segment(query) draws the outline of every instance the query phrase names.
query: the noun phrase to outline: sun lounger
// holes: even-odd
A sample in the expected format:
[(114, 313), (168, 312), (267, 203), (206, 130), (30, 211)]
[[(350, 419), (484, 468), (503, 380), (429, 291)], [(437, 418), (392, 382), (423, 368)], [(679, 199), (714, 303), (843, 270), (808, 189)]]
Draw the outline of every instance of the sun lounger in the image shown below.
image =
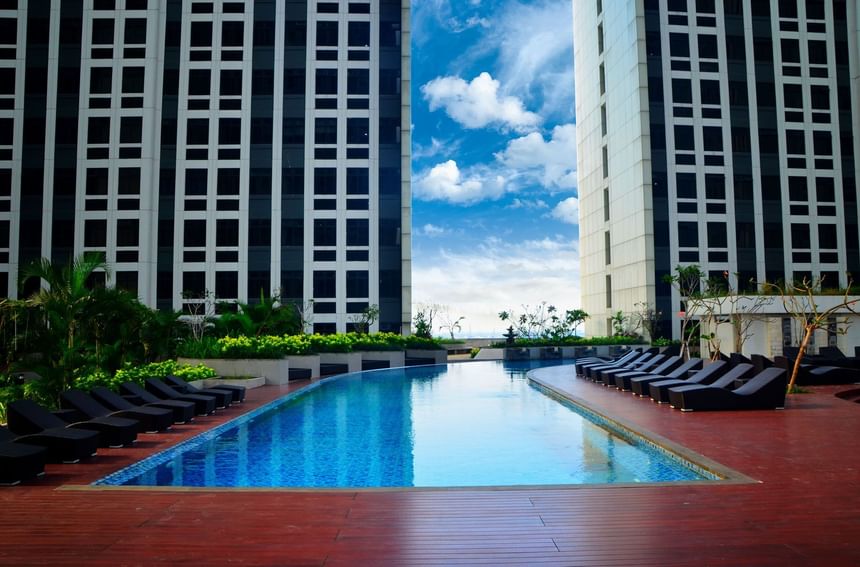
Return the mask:
[[(179, 424), (187, 423), (193, 421), (196, 407), (194, 402), (177, 400), (166, 400), (159, 398), (152, 394), (136, 383), (129, 381), (120, 385), (120, 391), (124, 394), (133, 397), (143, 403), (144, 407), (151, 407), (167, 409), (173, 412), (174, 423)], [(119, 401), (110, 397), (107, 393), (114, 394), (105, 388), (98, 387), (93, 389), (94, 394), (103, 402), (112, 407), (119, 409), (124, 409)]]
[(719, 380), (710, 386), (689, 386), (669, 389), (672, 406), (682, 411), (729, 410), (752, 409), (783, 409), (786, 391), (786, 373), (784, 369), (772, 367), (760, 372), (742, 386), (732, 391), (716, 385)]
[(596, 382), (601, 382), (600, 372), (613, 369), (624, 368), (631, 370), (637, 368), (654, 357), (659, 355), (647, 352), (641, 354), (630, 360), (618, 363), (608, 364), (601, 364), (590, 366), (584, 368), (584, 375), (589, 379)]
[(131, 419), (139, 422), (141, 430), (148, 432), (156, 432), (168, 430), (173, 423), (172, 412), (161, 408), (136, 408), (120, 410), (112, 410), (104, 406), (91, 396), (79, 390), (69, 390), (61, 393), (61, 401), (62, 405), (78, 411), (90, 418), (105, 417), (111, 416)]
[(151, 378), (145, 379), (145, 388), (151, 393), (163, 399), (173, 400), (188, 401), (195, 403), (195, 410), (198, 415), (207, 415), (215, 412), (216, 404), (216, 398), (208, 395), (188, 394), (181, 394), (159, 379)]
[(164, 381), (181, 392), (195, 394), (203, 394), (208, 395), (208, 391), (226, 391), (232, 393), (232, 403), (244, 402), (246, 390), (243, 386), (236, 386), (221, 384), (217, 385), (215, 388), (205, 389), (198, 388), (179, 377), (174, 375), (167, 375)]
[(610, 386), (615, 387), (615, 376), (619, 374), (630, 372), (639, 371), (647, 373), (661, 365), (667, 357), (661, 354), (656, 354), (643, 363), (630, 365), (632, 367), (603, 370), (598, 372), (596, 381), (599, 383), (602, 382), (606, 387)]
[(14, 432), (20, 434), (38, 433), (46, 430), (59, 429), (65, 427), (98, 431), (100, 447), (119, 447), (132, 444), (136, 439), (139, 427), (138, 421), (115, 417), (100, 417), (69, 424), (39, 405), (29, 400), (19, 400), (8, 404), (7, 411), (10, 429)]
[(650, 374), (630, 378), (630, 388), (634, 394), (643, 397), (647, 396), (649, 391), (648, 385), (653, 382), (665, 380), (669, 380), (686, 378), (689, 372), (700, 369), (704, 362), (698, 358), (693, 358), (681, 364), (670, 372), (664, 373), (655, 372)]
[[(660, 380), (647, 384), (643, 389), (647, 388), (652, 400), (658, 403), (669, 403), (669, 397), (668, 392), (670, 388), (684, 385), (703, 384), (710, 384), (729, 371), (732, 370), (726, 361), (719, 360), (710, 363), (697, 372), (691, 377), (687, 379), (680, 378), (672, 379)], [(742, 375), (751, 373), (753, 369), (744, 367), (738, 373)]]
[(628, 391), (631, 389), (631, 379), (650, 375), (662, 376), (666, 375), (684, 362), (680, 356), (671, 356), (666, 359), (658, 366), (649, 372), (643, 371), (635, 371), (616, 374), (614, 378), (615, 385), (619, 390)]
[(169, 375), (161, 379), (164, 383), (179, 393), (185, 395), (189, 394), (210, 396), (216, 398), (216, 408), (223, 409), (228, 407), (234, 402), (234, 397), (233, 392), (225, 389), (217, 388), (209, 388), (203, 389), (197, 388), (183, 381), (181, 385), (178, 381), (182, 379)]
[(0, 485), (6, 486), (19, 484), (21, 481), (28, 480), (43, 475), (45, 463), (47, 458), (47, 451), (44, 447), (27, 443), (21, 440), (5, 428), (0, 427)]
[(633, 350), (613, 359), (607, 359), (599, 357), (590, 357), (576, 360), (574, 364), (574, 370), (577, 375), (583, 375), (586, 367), (604, 364), (622, 364), (633, 359), (641, 354), (638, 350)]

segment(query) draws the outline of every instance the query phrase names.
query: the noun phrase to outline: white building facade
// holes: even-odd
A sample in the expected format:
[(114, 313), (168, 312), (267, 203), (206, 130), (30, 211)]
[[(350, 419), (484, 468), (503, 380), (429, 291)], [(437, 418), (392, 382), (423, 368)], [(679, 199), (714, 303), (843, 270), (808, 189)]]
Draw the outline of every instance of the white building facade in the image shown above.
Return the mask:
[(19, 297), (18, 276), (21, 267), (42, 256), (60, 263), (88, 251), (103, 253), (112, 270), (107, 283), (133, 290), (151, 307), (180, 309), (185, 295), (199, 296), (208, 292), (223, 301), (251, 301), (277, 293), (284, 300), (312, 307), (315, 332), (347, 331), (354, 316), (373, 304), (381, 309), (374, 330), (407, 331), (411, 320), (409, 2), (397, 0), (314, 1), (142, 0), (9, 0), (0, 6), (0, 296)]
[(574, 40), (583, 308), (593, 316), (586, 325), (587, 335), (611, 334), (610, 316), (619, 311), (629, 314), (645, 303), (663, 312), (662, 335), (678, 337), (680, 297), (663, 279), (680, 265), (699, 265), (707, 275), (722, 278), (726, 272), (733, 290), (751, 290), (760, 282), (824, 277), (824, 285), (840, 289), (860, 274), (857, 183), (860, 152), (854, 136), (860, 113), (858, 28), (860, 24), (857, 2), (841, 0), (688, 0), (645, 0), (618, 2), (591, 0), (574, 4)]

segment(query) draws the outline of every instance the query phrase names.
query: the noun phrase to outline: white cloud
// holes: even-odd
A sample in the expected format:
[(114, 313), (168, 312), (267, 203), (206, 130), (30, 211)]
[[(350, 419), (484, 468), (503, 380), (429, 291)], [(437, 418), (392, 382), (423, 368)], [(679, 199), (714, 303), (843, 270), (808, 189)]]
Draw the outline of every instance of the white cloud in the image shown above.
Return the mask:
[(416, 160), (435, 157), (439, 155), (447, 155), (456, 154), (462, 142), (461, 140), (441, 140), (431, 136), (430, 144), (425, 146), (418, 143), (413, 143), (412, 159)]
[(470, 29), (476, 27), (488, 28), (491, 25), (488, 19), (476, 16), (472, 16), (463, 21), (453, 17), (448, 19), (447, 23), (450, 30), (456, 33), (459, 33)]
[(578, 225), (579, 223), (579, 203), (577, 197), (570, 197), (559, 202), (553, 209), (549, 215), (567, 224)]
[(549, 207), (549, 206), (544, 200), (540, 199), (532, 200), (526, 199), (514, 198), (511, 203), (507, 208), (514, 209), (545, 209)]
[(448, 232), (445, 228), (441, 227), (428, 223), (419, 228), (418, 233), (429, 237), (433, 237), (440, 236)]
[(491, 237), (472, 252), (454, 252), (442, 250), (434, 259), (424, 255), (414, 258), (413, 275), (413, 299), (415, 303), (444, 303), (450, 307), (450, 314), (455, 317), (464, 316), (462, 336), (501, 336), (506, 326), (497, 316), (500, 311), (510, 309), (521, 312), (523, 304), (534, 306), (545, 300), (561, 309), (572, 309), (580, 306), (579, 273), (579, 257), (576, 243), (568, 239), (556, 237), (529, 241), (513, 242)]
[(537, 172), (542, 185), (547, 188), (571, 189), (576, 187), (576, 124), (564, 124), (554, 127), (550, 140), (546, 141), (540, 133), (536, 132), (511, 140), (505, 150), (496, 154), (497, 160), (509, 167), (524, 172)]
[(437, 77), (421, 87), (421, 91), (431, 111), (443, 108), (450, 117), (467, 129), (474, 129), (494, 125), (504, 129), (509, 128), (519, 131), (527, 131), (533, 129), (540, 121), (539, 116), (525, 109), (522, 101), (518, 97), (499, 95), (500, 84), (488, 72), (483, 72), (470, 82), (456, 76)]
[(413, 194), (415, 198), (427, 201), (446, 201), (453, 204), (469, 205), (485, 200), (494, 200), (500, 198), (506, 191), (506, 184), (504, 178), (498, 175), (493, 175), (485, 168), (472, 168), (467, 174), (463, 174), (454, 160), (449, 160), (432, 167), (429, 171), (419, 174), (413, 184)]

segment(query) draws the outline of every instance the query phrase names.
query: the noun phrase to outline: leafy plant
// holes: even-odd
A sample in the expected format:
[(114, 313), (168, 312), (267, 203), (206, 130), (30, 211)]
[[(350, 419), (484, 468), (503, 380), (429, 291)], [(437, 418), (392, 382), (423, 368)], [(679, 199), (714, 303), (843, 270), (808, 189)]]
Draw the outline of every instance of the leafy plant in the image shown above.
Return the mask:
[(350, 317), (350, 321), (353, 325), (357, 334), (367, 334), (371, 326), (378, 320), (380, 313), (380, 309), (378, 305), (374, 304), (363, 309), (360, 314), (355, 314)]
[(432, 304), (418, 304), (416, 307), (416, 313), (413, 322), (413, 335), (428, 339), (432, 339), (433, 331), (434, 328), (433, 323), (434, 318), (439, 310), (439, 306)]
[(474, 359), (479, 353), (481, 349), (480, 347), (473, 347), (470, 351), (470, 358)]
[(542, 339), (552, 341), (562, 341), (571, 337), (575, 336), (576, 328), (590, 316), (582, 309), (566, 310), (562, 315), (557, 308), (545, 301), (534, 307), (523, 305), (523, 313), (518, 314), (511, 310), (499, 312), (499, 317), (503, 322), (510, 323), (514, 330), (514, 333), (522, 339)]
[(202, 364), (195, 365), (181, 364), (174, 360), (167, 360), (159, 362), (151, 363), (139, 366), (128, 366), (118, 371), (113, 380), (118, 384), (128, 381), (132, 381), (140, 384), (144, 383), (145, 378), (156, 377), (161, 378), (171, 374), (181, 377), (188, 380), (196, 380), (218, 376), (215, 370)]
[(260, 301), (256, 303), (237, 303), (235, 312), (226, 311), (213, 321), (215, 334), (221, 336), (252, 336), (297, 334), (302, 332), (302, 323), (296, 308), (291, 304), (284, 305), (279, 296), (266, 297), (261, 294)]

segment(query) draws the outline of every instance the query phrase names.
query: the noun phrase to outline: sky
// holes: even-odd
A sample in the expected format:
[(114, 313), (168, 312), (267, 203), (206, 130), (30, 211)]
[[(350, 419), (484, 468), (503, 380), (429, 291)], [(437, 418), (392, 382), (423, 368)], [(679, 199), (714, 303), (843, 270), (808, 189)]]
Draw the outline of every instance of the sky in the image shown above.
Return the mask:
[(545, 301), (562, 311), (579, 307), (578, 213), (574, 103), (572, 8), (570, 0), (509, 1), (489, 0), (412, 0), (412, 71), (413, 315), (422, 304), (439, 304), (451, 319), (462, 317), (460, 337), (500, 336), (507, 326), (497, 316), (503, 309), (520, 313)]

